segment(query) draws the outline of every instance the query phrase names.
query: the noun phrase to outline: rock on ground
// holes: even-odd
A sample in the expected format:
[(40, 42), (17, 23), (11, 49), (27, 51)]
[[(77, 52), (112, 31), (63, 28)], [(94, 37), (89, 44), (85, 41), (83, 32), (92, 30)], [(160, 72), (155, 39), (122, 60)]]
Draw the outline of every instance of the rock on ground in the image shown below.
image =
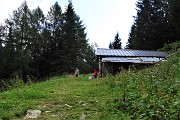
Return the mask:
[(32, 109), (28, 110), (27, 109), (27, 113), (25, 117), (23, 118), (26, 119), (32, 119), (36, 118), (40, 116), (41, 112), (40, 110), (30, 110)]

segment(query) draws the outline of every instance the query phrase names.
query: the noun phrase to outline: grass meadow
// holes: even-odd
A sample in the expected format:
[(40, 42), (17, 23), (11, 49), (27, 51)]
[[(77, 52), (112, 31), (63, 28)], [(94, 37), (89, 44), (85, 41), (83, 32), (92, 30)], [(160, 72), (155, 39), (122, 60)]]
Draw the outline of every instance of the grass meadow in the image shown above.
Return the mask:
[(11, 89), (0, 93), (0, 119), (5, 120), (20, 120), (24, 118), (28, 109), (42, 110), (41, 115), (35, 120), (43, 120), (80, 119), (83, 115), (86, 120), (155, 120), (176, 120), (180, 119), (180, 51), (163, 62), (142, 70), (136, 70), (129, 72), (125, 71), (120, 73), (115, 76), (108, 76), (104, 78), (99, 78), (91, 80), (87, 78), (91, 75), (80, 75), (79, 77), (75, 78), (71, 75), (53, 77), (49, 80), (40, 83), (30, 84), (16, 88)]

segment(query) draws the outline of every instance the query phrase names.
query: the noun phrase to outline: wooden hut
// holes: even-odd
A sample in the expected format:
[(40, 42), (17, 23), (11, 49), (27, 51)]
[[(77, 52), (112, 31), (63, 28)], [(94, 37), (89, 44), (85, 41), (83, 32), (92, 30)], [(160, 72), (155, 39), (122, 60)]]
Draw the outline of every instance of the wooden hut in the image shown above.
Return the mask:
[(165, 60), (166, 56), (168, 56), (168, 54), (164, 52), (160, 51), (153, 51), (141, 50), (123, 49), (110, 49), (98, 48), (96, 52), (96, 55), (98, 59), (99, 65), (99, 72), (100, 76), (104, 76), (108, 74), (115, 74), (123, 69), (130, 70), (130, 67), (133, 66), (138, 66), (154, 64), (161, 61)]

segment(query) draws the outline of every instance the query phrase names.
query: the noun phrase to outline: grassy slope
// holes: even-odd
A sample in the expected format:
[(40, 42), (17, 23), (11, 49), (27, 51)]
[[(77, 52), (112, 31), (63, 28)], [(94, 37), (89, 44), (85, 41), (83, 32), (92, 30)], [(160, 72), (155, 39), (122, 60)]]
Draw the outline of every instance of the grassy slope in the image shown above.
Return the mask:
[(55, 77), (48, 81), (10, 90), (5, 92), (0, 93), (0, 118), (5, 119), (22, 119), (28, 109), (37, 109), (42, 111), (42, 113), (38, 120), (42, 120), (43, 119), (47, 120), (70, 119), (79, 119), (82, 114), (85, 114), (87, 120), (92, 119), (92, 120), (97, 119), (126, 119), (179, 119), (180, 115), (180, 56), (180, 51), (173, 56), (167, 59), (168, 61), (140, 71), (134, 71), (130, 73), (126, 72), (126, 71), (114, 77), (110, 76), (102, 79), (88, 80), (88, 75), (82, 75), (78, 78), (74, 78), (71, 76), (59, 77)]

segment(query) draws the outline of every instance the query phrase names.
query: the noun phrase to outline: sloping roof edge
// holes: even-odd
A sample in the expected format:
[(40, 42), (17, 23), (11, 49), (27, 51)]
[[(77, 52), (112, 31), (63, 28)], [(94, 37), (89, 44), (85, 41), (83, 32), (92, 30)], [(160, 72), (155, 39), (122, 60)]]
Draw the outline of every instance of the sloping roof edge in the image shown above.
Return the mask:
[(106, 56), (117, 57), (159, 57), (166, 58), (164, 57), (168, 56), (168, 54), (164, 52), (160, 51), (155, 51), (145, 50), (141, 50), (125, 49), (111, 49), (101, 48), (97, 48), (96, 53), (97, 56), (102, 56), (102, 57)]

